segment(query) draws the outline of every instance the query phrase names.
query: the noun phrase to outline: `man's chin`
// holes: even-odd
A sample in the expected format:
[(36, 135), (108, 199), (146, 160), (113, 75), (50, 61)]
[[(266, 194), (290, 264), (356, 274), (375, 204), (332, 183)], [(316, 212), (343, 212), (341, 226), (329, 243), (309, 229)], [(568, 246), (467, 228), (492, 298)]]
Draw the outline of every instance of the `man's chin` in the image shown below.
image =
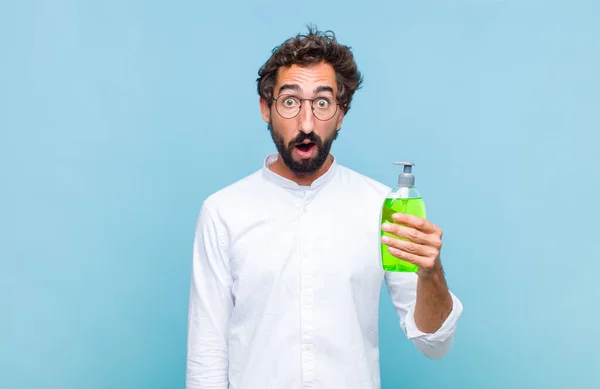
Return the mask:
[(315, 173), (320, 169), (310, 166), (312, 167), (308, 167), (300, 166), (297, 165), (295, 166), (290, 167), (290, 170), (295, 174), (299, 176), (308, 176), (313, 174)]
[(293, 164), (287, 166), (293, 173), (297, 175), (310, 175), (316, 173), (322, 166), (316, 166), (316, 158), (306, 159), (299, 159), (293, 158)]

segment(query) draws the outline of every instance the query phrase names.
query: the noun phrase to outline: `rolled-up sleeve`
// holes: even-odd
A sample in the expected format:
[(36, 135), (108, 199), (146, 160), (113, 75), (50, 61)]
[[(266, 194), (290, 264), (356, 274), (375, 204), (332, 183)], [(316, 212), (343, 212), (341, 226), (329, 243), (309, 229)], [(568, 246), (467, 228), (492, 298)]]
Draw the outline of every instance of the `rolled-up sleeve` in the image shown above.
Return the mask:
[(186, 379), (186, 389), (226, 389), (228, 385), (228, 330), (233, 304), (233, 297), (231, 291), (232, 280), (227, 252), (227, 241), (223, 226), (205, 201), (198, 217), (194, 236), (192, 272), (189, 304)]
[(439, 329), (434, 333), (425, 333), (419, 330), (415, 323), (414, 314), (414, 310), (416, 302), (416, 289), (418, 276), (414, 273), (386, 272), (385, 277), (386, 284), (392, 301), (400, 319), (400, 325), (407, 337), (411, 340), (418, 350), (426, 356), (432, 359), (441, 359), (448, 353), (452, 346), (459, 318), (463, 310), (463, 306), (460, 300), (450, 291), (451, 298), (453, 303), (452, 310)]

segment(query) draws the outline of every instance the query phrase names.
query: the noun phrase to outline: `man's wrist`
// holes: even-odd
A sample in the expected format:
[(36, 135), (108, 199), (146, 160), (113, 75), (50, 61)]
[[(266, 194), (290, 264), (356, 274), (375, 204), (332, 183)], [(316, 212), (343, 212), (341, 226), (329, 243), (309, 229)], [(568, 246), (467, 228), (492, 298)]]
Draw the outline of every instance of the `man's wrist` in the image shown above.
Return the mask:
[(422, 279), (433, 281), (440, 281), (444, 279), (444, 273), (443, 269), (441, 265), (438, 265), (433, 268), (429, 269), (424, 269), (422, 268), (417, 271), (417, 274), (421, 280)]

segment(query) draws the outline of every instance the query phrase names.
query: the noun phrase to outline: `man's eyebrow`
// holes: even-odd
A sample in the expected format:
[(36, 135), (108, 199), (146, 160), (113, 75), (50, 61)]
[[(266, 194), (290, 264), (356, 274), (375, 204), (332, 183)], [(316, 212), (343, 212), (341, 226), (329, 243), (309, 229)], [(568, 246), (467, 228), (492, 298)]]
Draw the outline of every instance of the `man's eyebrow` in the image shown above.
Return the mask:
[[(284, 91), (286, 90), (290, 90), (298, 92), (302, 92), (302, 88), (297, 84), (283, 84), (279, 89), (278, 94), (280, 94)], [(323, 92), (329, 92), (334, 95), (334, 89), (330, 86), (326, 85), (322, 85), (314, 89), (313, 93), (316, 94)]]
[(296, 84), (283, 84), (279, 89), (278, 94), (285, 90), (291, 90), (295, 91), (302, 92), (302, 89)]
[(329, 92), (332, 94), (335, 92), (331, 86), (320, 86), (316, 88), (315, 88), (313, 93), (316, 94), (320, 93), (321, 92)]

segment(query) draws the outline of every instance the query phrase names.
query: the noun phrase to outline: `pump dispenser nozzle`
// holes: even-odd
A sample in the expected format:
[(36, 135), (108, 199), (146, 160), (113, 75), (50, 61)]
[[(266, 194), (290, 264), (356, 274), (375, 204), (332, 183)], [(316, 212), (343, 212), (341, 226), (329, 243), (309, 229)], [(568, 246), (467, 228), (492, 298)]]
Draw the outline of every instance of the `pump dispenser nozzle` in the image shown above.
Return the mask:
[(414, 186), (415, 178), (413, 174), (411, 173), (412, 167), (415, 164), (411, 162), (394, 162), (393, 165), (399, 165), (404, 166), (403, 171), (398, 178), (398, 186), (403, 187), (410, 187)]

